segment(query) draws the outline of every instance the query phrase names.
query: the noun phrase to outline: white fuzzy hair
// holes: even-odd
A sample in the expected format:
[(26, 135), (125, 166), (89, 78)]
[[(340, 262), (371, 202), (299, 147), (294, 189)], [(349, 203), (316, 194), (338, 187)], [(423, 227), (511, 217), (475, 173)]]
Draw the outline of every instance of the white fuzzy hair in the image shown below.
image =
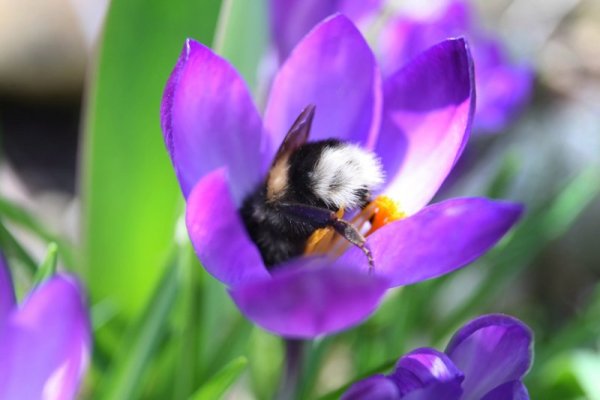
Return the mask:
[(352, 209), (360, 205), (361, 200), (360, 191), (365, 190), (370, 193), (380, 187), (384, 180), (384, 175), (381, 163), (376, 155), (356, 145), (350, 144), (344, 144), (339, 146), (325, 148), (322, 153), (310, 176), (314, 193), (329, 206), (334, 206), (339, 208)]

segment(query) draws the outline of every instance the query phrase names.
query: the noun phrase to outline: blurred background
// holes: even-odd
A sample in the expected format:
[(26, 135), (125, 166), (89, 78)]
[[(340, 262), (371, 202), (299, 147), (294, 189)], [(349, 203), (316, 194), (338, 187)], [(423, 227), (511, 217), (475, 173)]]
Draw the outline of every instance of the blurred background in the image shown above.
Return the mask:
[[(0, 244), (14, 265), (38, 264), (43, 258), (49, 241), (59, 244), (61, 267), (79, 274), (88, 287), (96, 338), (94, 359), (82, 398), (186, 398), (224, 367), (235, 372), (226, 398), (270, 398), (276, 385), (283, 350), (276, 338), (251, 326), (236, 311), (222, 288), (197, 265), (179, 218), (184, 207), (161, 139), (159, 109), (163, 87), (186, 37), (195, 37), (231, 59), (256, 91), (260, 91), (260, 61), (267, 47), (268, 28), (265, 2), (179, 0), (171, 2), (131, 0), (90, 0), (0, 1)], [(486, 312), (505, 312), (521, 318), (536, 331), (536, 360), (527, 382), (533, 399), (600, 399), (600, 34), (600, 2), (596, 0), (483, 0), (473, 2), (483, 26), (503, 39), (513, 58), (531, 65), (536, 75), (531, 103), (503, 134), (473, 136), (463, 161), (440, 196), (483, 195), (520, 201), (527, 205), (527, 217), (507, 239), (475, 265), (440, 279), (392, 292), (379, 312), (361, 327), (315, 343), (311, 349), (303, 394), (307, 399), (325, 395), (366, 372), (377, 369), (415, 345), (444, 346), (450, 334), (467, 319)], [(18, 282), (27, 288), (27, 268), (15, 268)]]

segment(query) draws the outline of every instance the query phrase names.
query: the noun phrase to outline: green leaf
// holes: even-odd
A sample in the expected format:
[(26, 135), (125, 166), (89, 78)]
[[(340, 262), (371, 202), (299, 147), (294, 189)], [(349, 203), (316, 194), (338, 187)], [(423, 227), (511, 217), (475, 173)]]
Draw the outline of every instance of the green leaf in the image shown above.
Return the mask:
[(268, 37), (267, 5), (266, 0), (224, 0), (220, 15), (214, 46), (216, 51), (232, 63), (244, 78), (249, 87), (256, 89), (259, 68), (259, 64), (266, 50)]
[(487, 197), (500, 199), (504, 197), (508, 190), (507, 190), (514, 181), (519, 171), (520, 163), (517, 157), (513, 153), (508, 153), (504, 158), (500, 167), (496, 172), (486, 191), (487, 193)]
[(233, 358), (244, 354), (254, 326), (240, 314), (227, 292), (226, 287), (211, 275), (196, 260), (195, 264), (201, 286), (198, 295), (198, 312), (201, 317), (201, 321), (197, 339), (200, 350), (199, 357), (199, 369), (197, 379), (202, 382)]
[[(558, 331), (553, 333), (550, 340), (542, 346), (536, 351), (536, 363), (543, 365), (552, 359), (567, 352), (571, 349), (581, 345), (585, 343), (595, 341), (600, 335), (600, 284), (597, 284), (590, 301), (583, 310), (570, 320), (568, 324)], [(534, 369), (532, 375), (538, 373), (540, 369)]]
[(233, 385), (245, 369), (248, 363), (246, 357), (238, 357), (232, 361), (217, 373), (206, 383), (190, 397), (190, 400), (213, 400), (221, 398), (229, 388)]
[(312, 390), (320, 373), (326, 354), (334, 340), (330, 337), (327, 337), (307, 342), (307, 352), (304, 363), (299, 384), (298, 395), (298, 399), (307, 399), (314, 398)]
[(574, 354), (572, 362), (573, 366), (573, 372), (586, 395), (590, 399), (600, 399), (600, 386), (598, 383), (598, 377), (600, 377), (600, 355), (595, 353), (582, 351)]
[(48, 246), (46, 256), (44, 260), (37, 271), (34, 277), (34, 284), (36, 287), (54, 275), (56, 271), (58, 255), (58, 247), (56, 243), (50, 243)]
[(0, 247), (7, 255), (17, 259), (27, 268), (28, 272), (32, 275), (36, 274), (37, 270), (37, 263), (29, 253), (6, 227), (0, 219)]
[(0, 196), (0, 216), (38, 236), (38, 237), (47, 242), (54, 242), (58, 244), (63, 261), (68, 268), (72, 268), (75, 264), (75, 259), (73, 245), (63, 238), (52, 232), (26, 210), (4, 197)]
[(281, 338), (275, 336), (260, 329), (254, 329), (251, 334), (247, 352), (249, 358), (252, 362), (249, 367), (249, 374), (251, 383), (251, 387), (255, 398), (260, 399), (274, 399), (278, 380), (281, 375), (284, 362), (284, 353)]
[(187, 37), (192, 37), (205, 43), (211, 43), (220, 1), (172, 0), (112, 0), (108, 13), (97, 59), (88, 93), (83, 145), (82, 200), (83, 263), (86, 281), (96, 302), (110, 296), (120, 310), (131, 316), (143, 306), (161, 274), (181, 206), (182, 198), (163, 141), (159, 120), (160, 105), (165, 84)]
[(169, 264), (151, 300), (147, 304), (146, 308), (140, 318), (131, 328), (128, 334), (124, 339), (117, 353), (117, 357), (108, 374), (102, 382), (99, 390), (100, 394), (94, 396), (94, 398), (110, 400), (128, 400), (136, 398), (140, 392), (142, 379), (152, 358), (156, 353), (161, 339), (165, 332), (170, 315), (181, 285), (180, 270), (175, 262)]
[(220, 335), (214, 334), (219, 328), (206, 332), (203, 338), (208, 335), (213, 336), (207, 345), (214, 347), (217, 350), (203, 363), (203, 367), (200, 371), (200, 377), (208, 376), (208, 368), (218, 368), (226, 363), (226, 361), (245, 352), (254, 327), (248, 320), (239, 314), (235, 314), (220, 324)]
[(598, 399), (598, 397), (591, 397), (585, 396), (576, 371), (576, 359), (579, 351), (568, 353), (557, 355), (543, 364), (539, 363), (536, 356), (533, 371), (541, 371), (537, 379), (531, 380), (531, 372), (525, 376), (525, 384), (529, 391), (531, 398), (535, 399), (564, 400), (588, 399), (589, 400)]
[(174, 394), (170, 394), (174, 400), (181, 399), (187, 399), (192, 392), (198, 387), (196, 381), (200, 368), (200, 362), (199, 357), (201, 353), (200, 338), (205, 324), (203, 320), (204, 315), (201, 311), (202, 305), (202, 288), (200, 276), (201, 268), (190, 243), (186, 241), (180, 256), (183, 279), (180, 298), (181, 302), (182, 325), (178, 339), (178, 366), (175, 375), (175, 383)]
[(590, 167), (578, 175), (557, 197), (543, 220), (544, 226), (547, 229), (545, 237), (549, 239), (554, 239), (559, 237), (565, 233), (572, 225), (589, 204), (593, 200), (600, 194), (600, 175), (595, 167)]

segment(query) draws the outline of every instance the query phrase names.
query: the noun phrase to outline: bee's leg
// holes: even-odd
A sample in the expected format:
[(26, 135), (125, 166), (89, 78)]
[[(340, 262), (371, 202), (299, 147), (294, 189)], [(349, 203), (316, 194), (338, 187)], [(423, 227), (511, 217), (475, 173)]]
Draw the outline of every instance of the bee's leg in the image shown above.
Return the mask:
[(348, 222), (338, 217), (335, 212), (322, 208), (302, 204), (290, 203), (284, 203), (279, 205), (280, 211), (289, 217), (303, 223), (308, 223), (314, 226), (315, 229), (323, 228), (329, 226), (351, 243), (361, 249), (366, 256), (369, 263), (370, 272), (374, 267), (374, 262), (372, 254), (364, 236), (352, 225)]
[(348, 222), (342, 219), (337, 218), (329, 223), (335, 230), (338, 233), (351, 243), (361, 249), (366, 256), (369, 264), (369, 270), (371, 271), (374, 267), (374, 262), (372, 253), (366, 241), (365, 237), (358, 232), (355, 227)]

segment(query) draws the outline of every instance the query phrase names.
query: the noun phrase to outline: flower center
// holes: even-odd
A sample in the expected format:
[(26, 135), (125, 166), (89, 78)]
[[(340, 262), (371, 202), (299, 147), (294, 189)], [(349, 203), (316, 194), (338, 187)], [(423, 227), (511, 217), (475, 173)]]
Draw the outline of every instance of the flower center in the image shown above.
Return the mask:
[(398, 204), (388, 196), (380, 195), (373, 202), (375, 210), (370, 220), (371, 224), (370, 230), (368, 232), (365, 236), (367, 236), (389, 223), (399, 220), (405, 217), (407, 215), (402, 211), (401, 211)]
[[(400, 210), (399, 205), (389, 197), (384, 195), (380, 195), (363, 208), (361, 212), (352, 218), (351, 223), (357, 230), (367, 237), (382, 227), (397, 220), (404, 218), (406, 214)], [(316, 230), (308, 239), (304, 254), (308, 255), (321, 254), (329, 254), (336, 258), (343, 254), (351, 244), (329, 227)], [(338, 218), (344, 217), (344, 209), (340, 209), (337, 214)]]

